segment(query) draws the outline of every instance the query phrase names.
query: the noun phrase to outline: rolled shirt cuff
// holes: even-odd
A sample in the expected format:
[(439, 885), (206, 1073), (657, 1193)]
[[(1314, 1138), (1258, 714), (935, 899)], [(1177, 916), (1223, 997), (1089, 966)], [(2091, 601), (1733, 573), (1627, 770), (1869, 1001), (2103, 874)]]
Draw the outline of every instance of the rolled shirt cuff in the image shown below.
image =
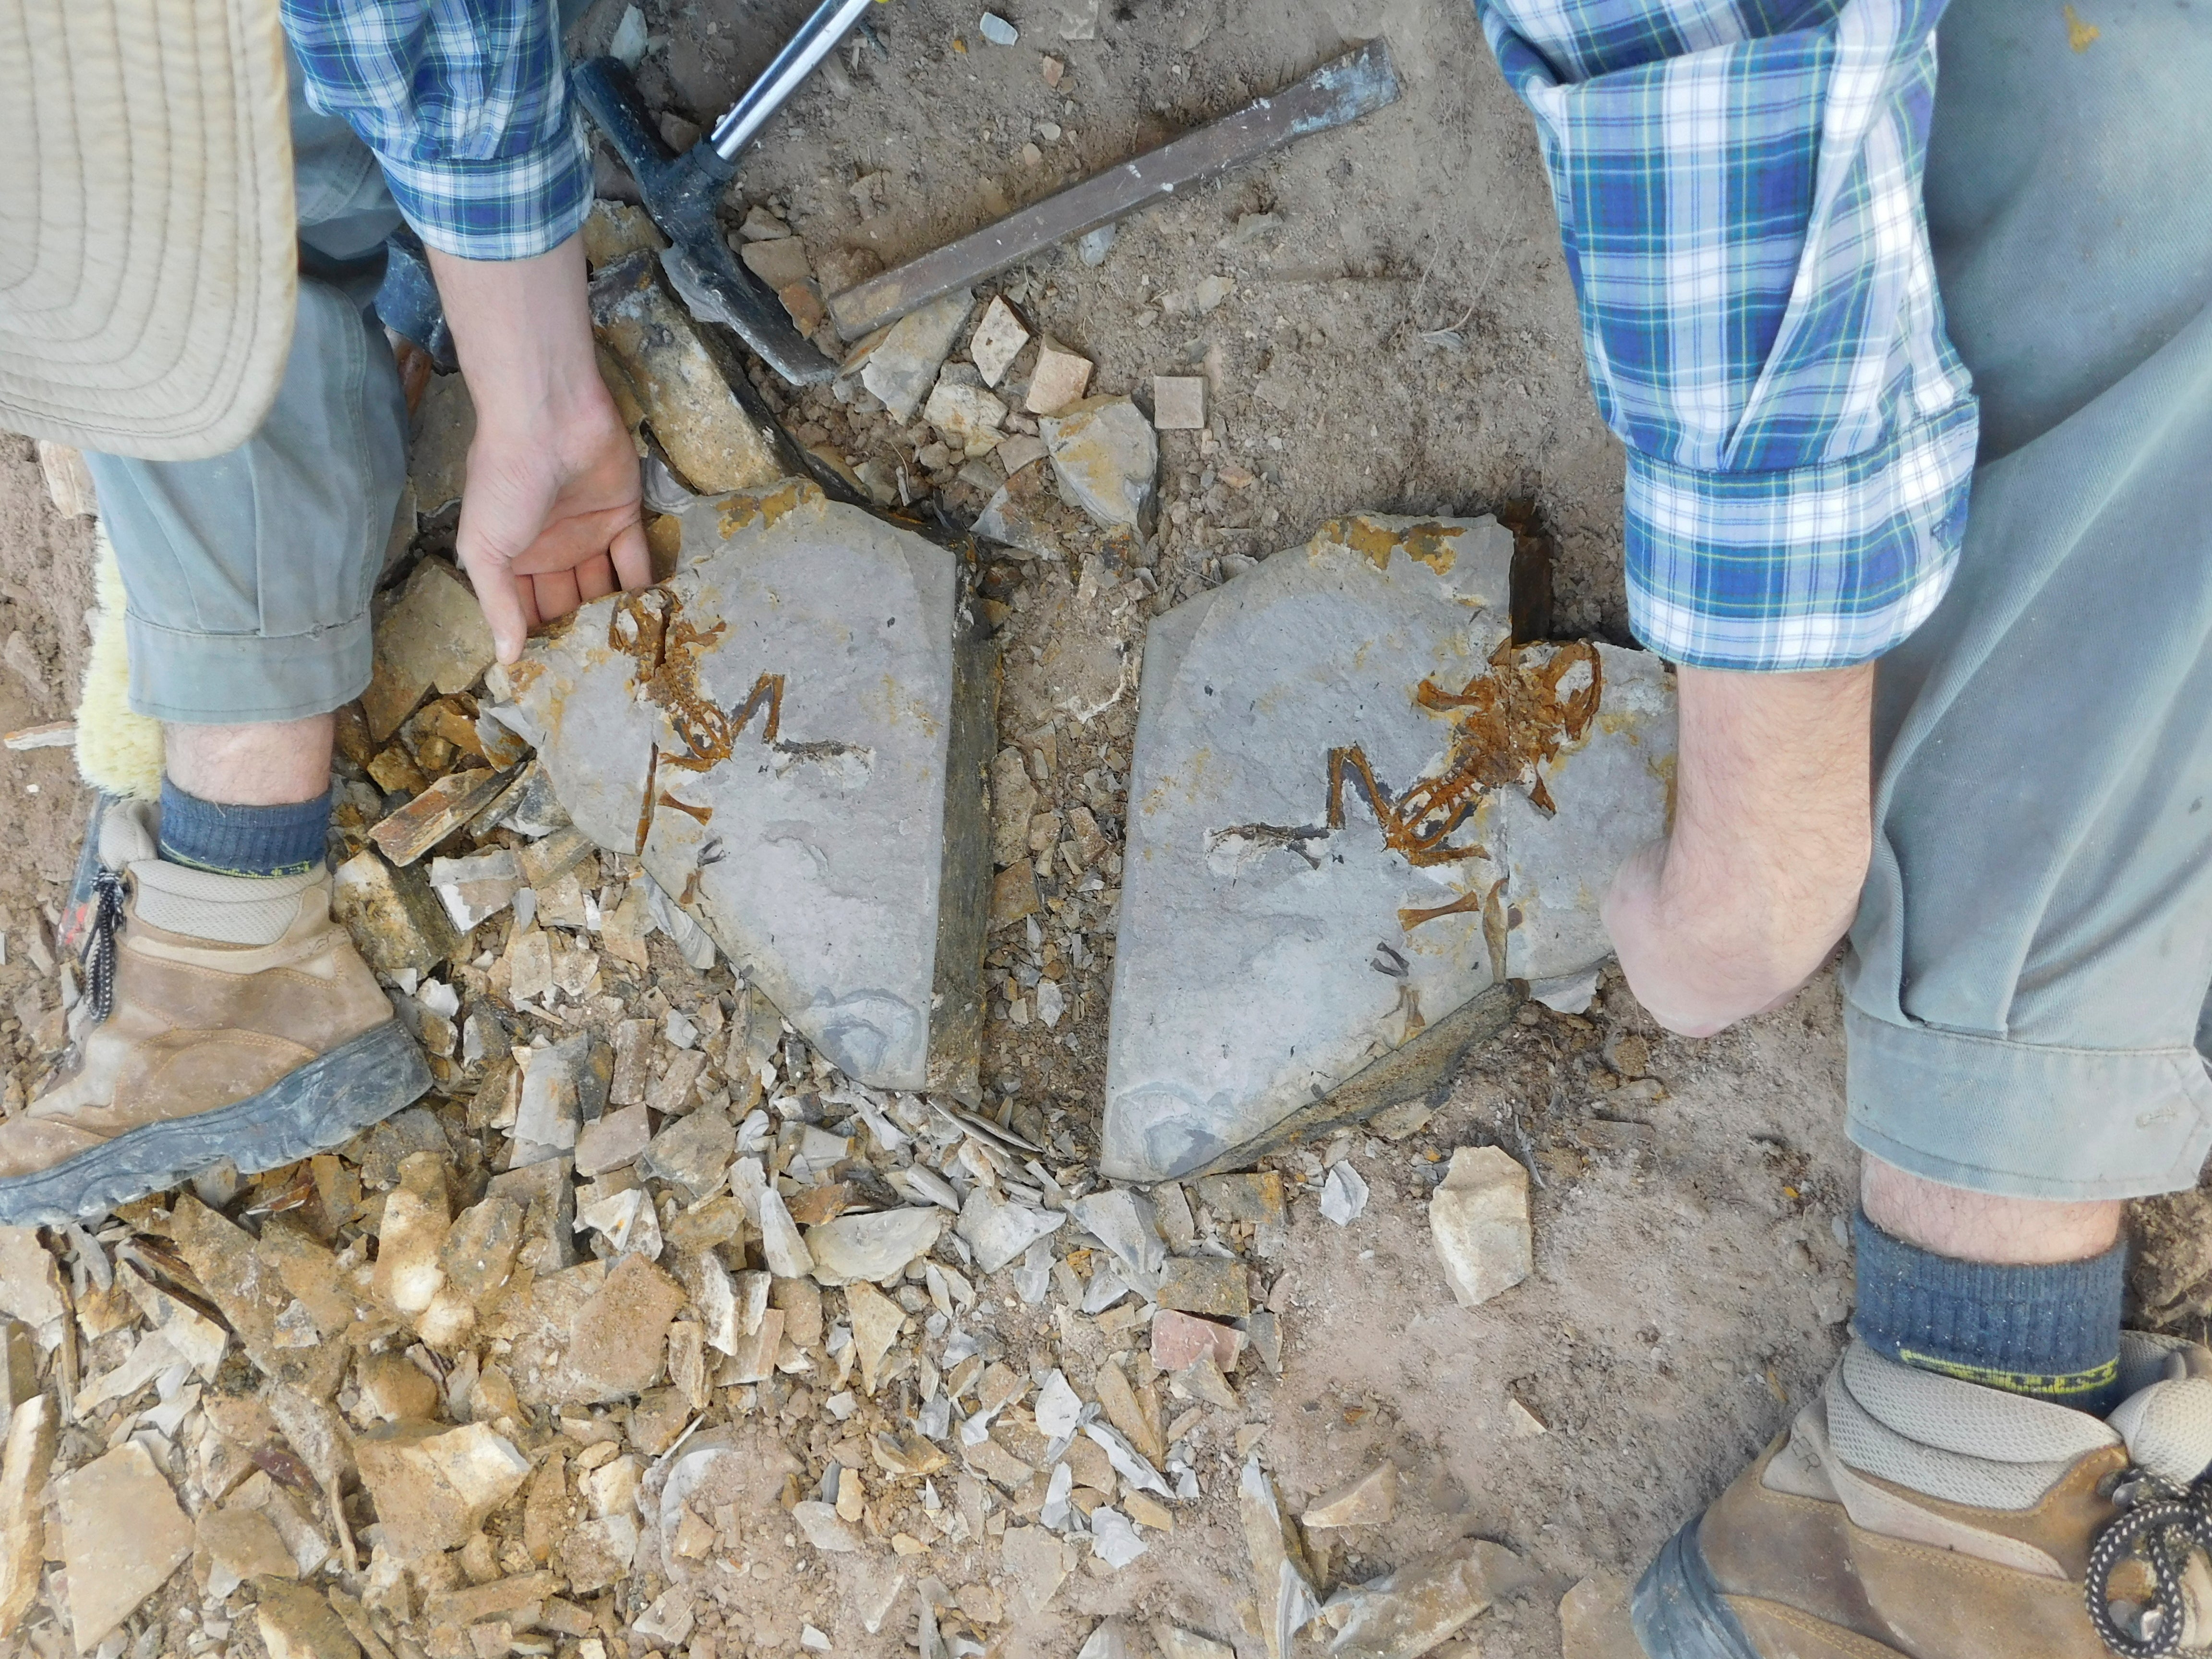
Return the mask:
[(580, 229), (593, 196), (592, 161), (580, 113), (571, 104), (565, 121), (551, 136), (526, 151), (482, 160), (412, 157), (380, 152), (379, 159), (399, 210), (427, 246), (458, 258), (492, 262), (520, 259), (551, 251)]
[(1978, 425), (1977, 401), (1970, 398), (1848, 459), (1776, 471), (1736, 472), (1690, 470), (1631, 449), (1626, 489), (1626, 571), (1631, 628), (1645, 647), (1670, 660), (1694, 666), (1745, 671), (1802, 671), (1854, 665), (1886, 653), (1928, 618), (1949, 586), (1964, 534)]

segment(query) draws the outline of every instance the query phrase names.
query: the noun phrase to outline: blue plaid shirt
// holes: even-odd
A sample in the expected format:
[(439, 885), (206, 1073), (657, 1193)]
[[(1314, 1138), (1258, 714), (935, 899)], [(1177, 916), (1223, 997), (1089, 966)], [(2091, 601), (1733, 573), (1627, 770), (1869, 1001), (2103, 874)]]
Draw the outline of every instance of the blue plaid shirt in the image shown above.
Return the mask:
[(306, 95), (313, 108), (344, 118), (379, 159), (400, 210), (427, 245), (458, 257), (486, 260), (518, 259), (549, 251), (580, 229), (592, 198), (592, 163), (578, 113), (568, 100), (555, 0), (281, 0), (284, 27), (307, 79)]
[(1475, 0), (1505, 77), (1534, 113), (1577, 294), (1589, 371), (1603, 417), (1626, 445), (1626, 562), (1632, 627), (1650, 649), (1680, 663), (1724, 669), (1799, 670), (1853, 665), (1887, 652), (1928, 617), (1949, 583), (1964, 528), (1978, 419), (1970, 378), (1945, 332), (1919, 191), (1936, 72), (1934, 32), (1944, 0)]

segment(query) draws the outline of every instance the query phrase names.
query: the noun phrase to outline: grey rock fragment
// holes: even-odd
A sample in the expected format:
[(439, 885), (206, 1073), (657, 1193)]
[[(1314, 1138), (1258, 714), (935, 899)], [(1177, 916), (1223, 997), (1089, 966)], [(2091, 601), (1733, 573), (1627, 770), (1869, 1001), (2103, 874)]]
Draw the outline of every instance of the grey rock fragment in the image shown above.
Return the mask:
[(495, 848), (459, 859), (433, 858), (430, 864), (429, 880), (456, 928), (464, 934), (512, 902), (521, 881), (514, 854), (504, 848)]
[(1094, 398), (1073, 404), (1062, 413), (1041, 418), (1039, 425), (1062, 495), (1103, 525), (1148, 532), (1155, 504), (1158, 442), (1152, 426), (1127, 398)]
[(655, 1137), (640, 1161), (640, 1173), (672, 1183), (691, 1200), (705, 1196), (720, 1185), (736, 1152), (736, 1130), (722, 1112), (704, 1107), (669, 1124)]
[(860, 368), (861, 383), (901, 420), (911, 419), (935, 383), (939, 370), (953, 348), (973, 304), (971, 293), (962, 289), (931, 302), (894, 323), (880, 341), (867, 349)]
[[(1673, 695), (1656, 658), (1609, 647), (1539, 646), (1506, 653), (1511, 536), (1494, 522), (1360, 517), (1324, 526), (1309, 546), (1180, 606), (1153, 624), (1147, 639), (1126, 838), (1101, 1166), (1113, 1178), (1151, 1180), (1207, 1167), (1401, 1049), (1503, 979), (1550, 979), (1584, 969), (1610, 953), (1596, 905), (1622, 856), (1663, 831), (1674, 738)], [(1515, 718), (1478, 722), (1461, 699), (1506, 701)]]
[(817, 1283), (828, 1285), (891, 1279), (933, 1247), (947, 1219), (943, 1211), (933, 1206), (902, 1208), (881, 1212), (845, 1215), (806, 1229), (806, 1247), (813, 1261), (812, 1275)]
[(1154, 1221), (1150, 1203), (1137, 1193), (1126, 1188), (1107, 1188), (1069, 1203), (1068, 1212), (1079, 1224), (1108, 1248), (1129, 1279), (1132, 1287), (1150, 1297), (1156, 1291), (1165, 1261), (1165, 1249)]
[(981, 777), (992, 728), (988, 650), (961, 617), (955, 561), (945, 550), (794, 480), (773, 489), (702, 501), (684, 514), (684, 565), (660, 588), (595, 601), (506, 672), (508, 691), (544, 738), (539, 751), (577, 828), (604, 848), (641, 856), (645, 870), (814, 1047), (848, 1075), (874, 1086), (971, 1093), (980, 1034), (982, 933), (989, 903)]
[(978, 1270), (987, 1274), (997, 1272), (1024, 1253), (1034, 1241), (1049, 1235), (1065, 1224), (1066, 1214), (1044, 1212), (1023, 1205), (996, 1200), (979, 1185), (972, 1188), (961, 1209), (956, 1231), (975, 1254)]
[(525, 1075), (513, 1132), (515, 1149), (511, 1168), (541, 1161), (573, 1149), (584, 1121), (598, 1116), (605, 1105), (611, 1073), (611, 1052), (589, 1033), (582, 1031), (535, 1054)]

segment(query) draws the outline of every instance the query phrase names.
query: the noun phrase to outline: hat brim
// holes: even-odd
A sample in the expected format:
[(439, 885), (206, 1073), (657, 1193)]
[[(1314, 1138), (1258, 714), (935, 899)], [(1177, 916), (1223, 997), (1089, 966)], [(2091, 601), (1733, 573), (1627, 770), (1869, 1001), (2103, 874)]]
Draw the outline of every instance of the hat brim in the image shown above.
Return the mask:
[(198, 459), (234, 449), (258, 427), (281, 385), (294, 325), (297, 262), (286, 56), (276, 0), (0, 0), (0, 426), (94, 450), (157, 459)]

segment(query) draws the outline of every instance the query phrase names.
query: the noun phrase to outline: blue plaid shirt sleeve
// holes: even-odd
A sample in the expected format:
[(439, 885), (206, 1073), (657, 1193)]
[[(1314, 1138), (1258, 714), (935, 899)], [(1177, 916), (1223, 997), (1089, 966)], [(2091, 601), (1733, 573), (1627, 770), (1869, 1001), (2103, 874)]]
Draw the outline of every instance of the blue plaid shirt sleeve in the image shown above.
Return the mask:
[(580, 228), (592, 198), (591, 160), (578, 113), (568, 100), (555, 0), (281, 0), (285, 29), (303, 71), (309, 105), (345, 120), (378, 157), (400, 210), (427, 245), (458, 257), (484, 261), (524, 258), (556, 247)]
[(1814, 670), (1863, 662), (1894, 647), (1929, 616), (1949, 584), (1964, 529), (1978, 420), (1969, 375), (1946, 335), (1919, 192), (1936, 77), (1935, 27), (1944, 0), (1475, 0), (1506, 79), (1534, 113), (1577, 299), (1589, 368), (1602, 416), (1627, 447), (1626, 569), (1632, 627), (1652, 650), (1686, 665), (1740, 670)]

